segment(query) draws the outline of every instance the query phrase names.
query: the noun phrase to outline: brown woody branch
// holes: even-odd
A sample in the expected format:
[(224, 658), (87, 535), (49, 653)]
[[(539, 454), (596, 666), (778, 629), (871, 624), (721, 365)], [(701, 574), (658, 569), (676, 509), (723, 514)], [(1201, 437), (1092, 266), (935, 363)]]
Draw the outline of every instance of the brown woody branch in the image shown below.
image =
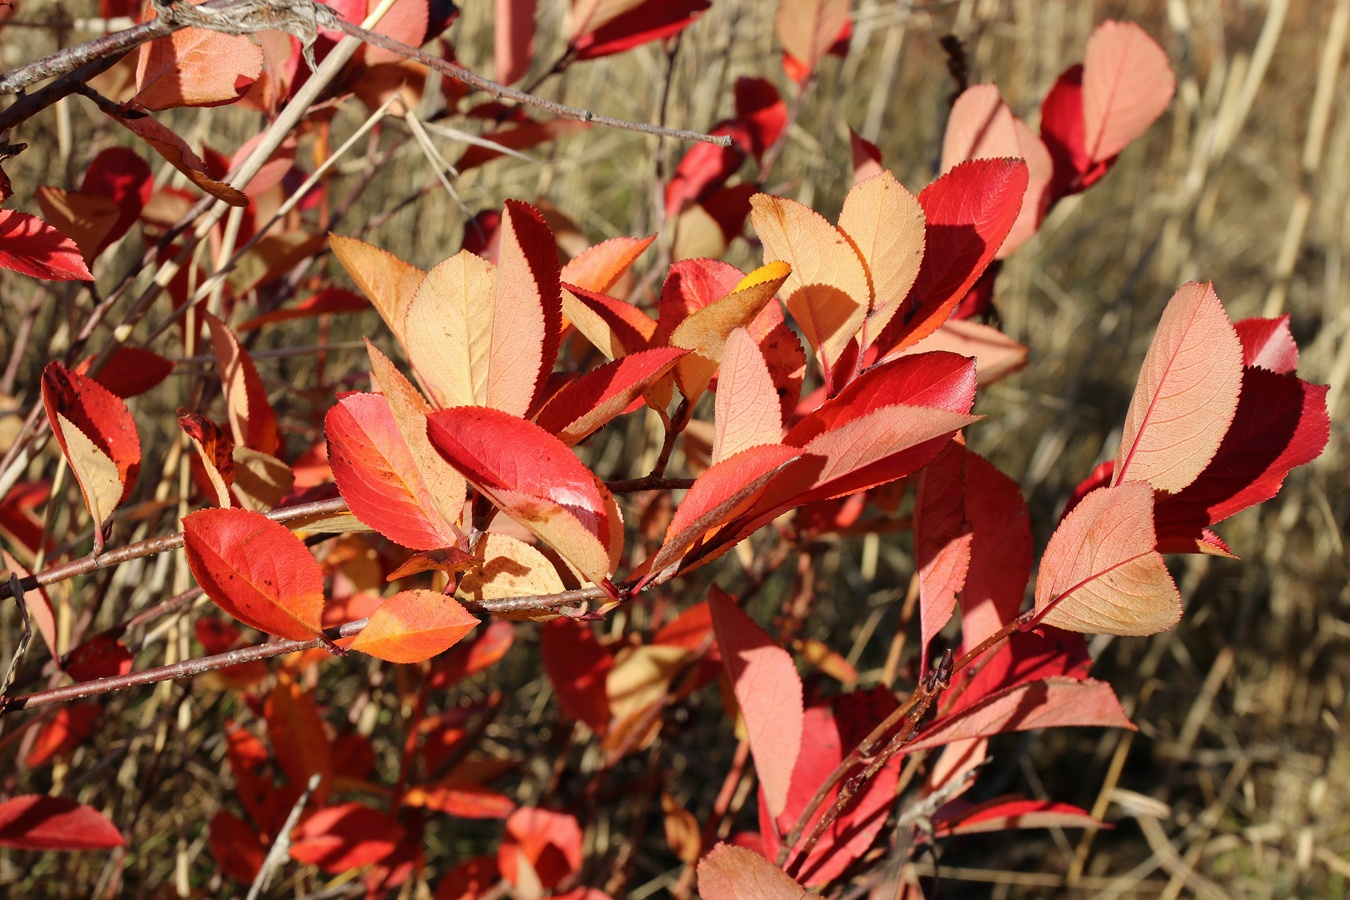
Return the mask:
[(336, 639), (355, 635), (365, 627), (367, 620), (363, 619), (325, 630), (322, 637), (306, 641), (280, 640), (215, 655), (147, 669), (122, 675), (106, 677), (15, 697), (0, 707), (0, 715), (23, 709), (32, 709), (133, 687), (194, 676), (244, 663), (262, 660), (285, 654), (328, 646)]

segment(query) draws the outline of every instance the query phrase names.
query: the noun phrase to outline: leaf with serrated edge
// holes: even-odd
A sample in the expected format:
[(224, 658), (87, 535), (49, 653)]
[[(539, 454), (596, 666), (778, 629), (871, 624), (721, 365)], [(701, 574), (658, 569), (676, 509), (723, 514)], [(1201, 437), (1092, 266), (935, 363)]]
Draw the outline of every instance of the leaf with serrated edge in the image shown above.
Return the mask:
[(283, 526), (254, 511), (239, 509), (206, 509), (191, 514), (183, 519), (184, 545), (191, 571), (207, 595), (222, 609), (240, 621), (263, 632), (296, 640), (309, 640), (319, 635), (324, 599), (322, 570), (304, 545)]
[[(455, 545), (458, 539), (453, 526), (456, 520), (447, 519), (437, 508), (436, 500), (398, 426), (385, 395), (357, 393), (344, 397), (325, 415), (325, 431), (328, 438), (330, 464), (339, 489), (353, 513), (394, 542), (415, 550), (428, 550)], [(461, 486), (458, 512), (462, 514), (464, 492)], [(438, 456), (438, 462), (449, 468), (449, 464)]]
[(1147, 354), (1126, 416), (1112, 484), (1128, 481), (1146, 482), (1156, 489), (1176, 493), (1194, 481), (1213, 458), (1236, 413), (1242, 377), (1242, 348), (1235, 330), (1211, 284), (1191, 282), (1179, 288), (1168, 303)]
[(698, 891), (703, 900), (804, 900), (814, 895), (809, 893), (789, 876), (760, 854), (742, 847), (720, 843), (698, 865)]
[(483, 402), (490, 406), (522, 417), (536, 409), (560, 347), (562, 315), (559, 268), (555, 238), (538, 209), (511, 199), (504, 206), (501, 223), (495, 298), (491, 321), (489, 363)]
[(405, 348), (413, 367), (427, 387), (433, 401), (441, 407), (487, 404), (487, 385), (493, 321), (493, 302), (497, 272), (490, 263), (465, 250), (431, 268), (421, 281), (406, 310), (402, 327)]
[(372, 378), (384, 396), (399, 432), (402, 436), (418, 472), (428, 491), (431, 507), (449, 525), (458, 525), (462, 518), (467, 491), (467, 482), (434, 448), (427, 437), (425, 418), (433, 409), (386, 356), (367, 340), (367, 348), (372, 370)]
[(1145, 132), (1166, 110), (1175, 91), (1176, 79), (1165, 52), (1144, 30), (1134, 23), (1107, 21), (1099, 25), (1087, 42), (1082, 77), (1083, 115), (1085, 126), (1085, 145), (1089, 157), (1094, 163), (1112, 158)]
[(924, 212), (917, 199), (904, 188), (888, 170), (856, 184), (849, 191), (840, 214), (838, 226), (851, 240), (864, 261), (872, 290), (872, 303), (866, 318), (865, 346), (878, 335), (906, 297), (920, 269), (925, 245)]
[(616, 570), (624, 533), (618, 509), (610, 492), (560, 440), (533, 423), (491, 408), (460, 407), (441, 411), (428, 417), (428, 435), (435, 447), (475, 486), (503, 511), (553, 547), (590, 580), (600, 585)]
[(353, 238), (330, 234), (328, 240), (334, 256), (366, 297), (370, 300), (397, 340), (406, 348), (404, 327), (408, 307), (426, 275), (424, 271), (379, 248)]
[(775, 30), (785, 52), (801, 63), (807, 72), (811, 72), (835, 42), (848, 20), (850, 0), (786, 0), (780, 3), (775, 20)]
[(792, 775), (801, 745), (804, 717), (802, 684), (791, 656), (739, 608), (731, 597), (714, 584), (708, 594), (714, 632), (746, 726), (751, 752), (771, 813), (777, 817), (784, 809)]
[[(457, 597), (478, 602), (487, 600), (555, 594), (566, 589), (554, 563), (535, 547), (508, 535), (488, 532), (479, 542), (474, 554), (481, 560), (481, 566), (463, 575), (456, 592)], [(517, 613), (509, 611), (500, 614), (517, 621), (546, 621), (559, 616), (555, 610), (531, 610)]]
[(569, 284), (562, 291), (563, 310), (572, 325), (608, 359), (615, 360), (648, 347), (657, 324), (644, 312), (631, 304)]
[(628, 355), (584, 375), (560, 389), (544, 406), (536, 417), (536, 422), (547, 431), (556, 434), (568, 447), (577, 444), (625, 411), (652, 383), (665, 376), (687, 352), (674, 348), (658, 348)]
[(478, 624), (478, 620), (453, 599), (437, 591), (425, 590), (401, 591), (385, 600), (369, 618), (365, 627), (356, 635), (349, 648), (395, 663), (415, 663), (434, 657), (453, 646)]
[(918, 476), (913, 519), (915, 562), (918, 569), (921, 634), (921, 670), (928, 671), (929, 646), (933, 639), (946, 625), (955, 611), (958, 598), (964, 588), (972, 554), (972, 532), (965, 513), (965, 448), (954, 440)]
[(273, 456), (245, 447), (235, 446), (232, 453), (235, 471), (234, 492), (243, 507), (261, 512), (273, 509), (294, 485), (294, 473), (285, 462)]
[(561, 270), (561, 282), (605, 295), (631, 267), (636, 260), (653, 242), (656, 236), (652, 235), (644, 238), (619, 237), (607, 240), (588, 248), (569, 261)]
[(267, 398), (264, 386), (251, 358), (230, 329), (219, 319), (209, 313), (201, 312), (202, 317), (208, 324), (223, 392), (226, 399), (228, 419), (236, 446), (245, 446), (263, 453), (275, 454), (279, 443), (275, 414)]
[(86, 505), (97, 528), (101, 528), (113, 513), (122, 496), (123, 486), (116, 463), (93, 443), (82, 431), (63, 415), (58, 413), (58, 423), (64, 440), (67, 460), (78, 482)]
[(782, 287), (787, 308), (801, 328), (807, 340), (820, 356), (827, 371), (831, 369), (842, 351), (858, 332), (872, 305), (872, 291), (864, 261), (851, 239), (817, 213), (797, 201), (760, 194), (751, 198), (751, 222), (763, 243), (765, 261), (783, 260), (793, 268)]
[(1181, 619), (1181, 598), (1161, 556), (1156, 550), (1153, 491), (1145, 483), (1131, 482), (1089, 492), (1055, 530), (1043, 555), (1035, 589), (1035, 609), (1040, 622), (1070, 631), (1124, 635), (1150, 635), (1172, 627)]
[(779, 398), (763, 354), (747, 330), (738, 327), (727, 337), (719, 373), (719, 384), (715, 406), (712, 460), (714, 464), (750, 447), (780, 443), (783, 432)]
[(705, 390), (718, 370), (727, 336), (735, 329), (749, 325), (773, 299), (790, 275), (789, 267), (781, 262), (772, 262), (748, 274), (731, 294), (691, 314), (676, 326), (670, 337), (670, 345), (694, 351), (678, 363), (675, 372), (675, 379), (685, 397), (694, 402)]

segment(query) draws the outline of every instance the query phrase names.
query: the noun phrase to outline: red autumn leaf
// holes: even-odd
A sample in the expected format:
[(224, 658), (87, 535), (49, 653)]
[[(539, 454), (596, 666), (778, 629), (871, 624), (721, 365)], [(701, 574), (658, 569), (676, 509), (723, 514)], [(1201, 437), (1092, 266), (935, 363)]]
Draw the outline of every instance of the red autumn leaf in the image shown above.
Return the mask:
[(633, 264), (656, 239), (655, 234), (644, 238), (618, 237), (603, 241), (580, 252), (562, 267), (560, 276), (563, 284), (604, 295), (630, 270)]
[(675, 348), (659, 348), (630, 354), (604, 365), (568, 384), (551, 397), (535, 419), (537, 424), (570, 446), (580, 442), (629, 408), (651, 384), (669, 372), (688, 351)]
[(1330, 426), (1326, 400), (1328, 386), (1309, 384), (1292, 375), (1278, 374), (1259, 368), (1243, 369), (1241, 394), (1233, 421), (1208, 467), (1191, 484), (1177, 494), (1160, 496), (1157, 506), (1157, 525), (1160, 547), (1165, 552), (1196, 549), (1177, 542), (1201, 539), (1203, 526), (1217, 523), (1240, 511), (1275, 496), (1289, 471), (1320, 456), (1329, 438)]
[(336, 483), (353, 514), (394, 542), (413, 549), (428, 550), (456, 545), (459, 540), (453, 525), (440, 512), (396, 421), (385, 395), (360, 393), (344, 397), (325, 415), (325, 432), (328, 438), (329, 460)]
[(802, 740), (804, 721), (801, 681), (791, 656), (738, 607), (733, 599), (714, 584), (709, 591), (709, 605), (718, 646), (746, 726), (752, 755), (771, 813), (777, 816), (783, 812)]
[(498, 865), (503, 877), (514, 886), (522, 884), (523, 867), (527, 865), (532, 869), (537, 884), (545, 890), (555, 887), (569, 875), (581, 868), (582, 859), (582, 832), (575, 816), (537, 808), (524, 808), (516, 811), (507, 820), (506, 831), (498, 852)]
[(1035, 590), (1035, 608), (1039, 622), (1073, 631), (1127, 635), (1147, 635), (1168, 629), (1178, 622), (1182, 614), (1181, 598), (1160, 554), (1155, 550), (1154, 505), (1153, 490), (1143, 482), (1128, 482), (1088, 493), (1070, 515), (1064, 518), (1050, 539), (1043, 556)]
[(854, 183), (879, 175), (883, 170), (881, 153), (878, 147), (873, 143), (861, 137), (850, 126), (849, 131), (854, 178)]
[[(120, 346), (94, 379), (119, 398), (126, 399), (145, 393), (165, 380), (175, 367), (174, 363), (151, 351), (136, 347)], [(87, 375), (94, 357), (87, 357), (75, 369), (76, 374)]]
[(513, 84), (525, 75), (534, 54), (536, 0), (496, 0), (494, 7), (494, 48), (495, 78), (500, 84)]
[(952, 318), (927, 337), (903, 351), (901, 355), (939, 351), (944, 351), (975, 359), (979, 386), (984, 387), (1020, 370), (1027, 365), (1028, 347), (1014, 340), (995, 328), (978, 322)]
[(1280, 374), (1293, 374), (1298, 367), (1298, 348), (1289, 327), (1290, 317), (1287, 313), (1274, 319), (1250, 318), (1234, 323), (1243, 351), (1243, 366), (1248, 367), (1258, 367)]
[(433, 900), (479, 900), (500, 883), (501, 875), (495, 857), (483, 856), (473, 858), (456, 865), (442, 877)]
[(482, 134), (482, 139), (496, 145), (473, 144), (455, 162), (455, 168), (462, 173), (507, 155), (505, 151), (524, 151), (537, 145), (590, 129), (589, 123), (573, 119), (552, 119), (540, 121), (525, 120), (519, 124), (510, 125)]
[(614, 658), (600, 646), (588, 624), (572, 622), (564, 618), (545, 623), (540, 629), (542, 665), (552, 685), (560, 707), (565, 714), (584, 723), (599, 735), (605, 733), (610, 717), (606, 683)]
[(267, 849), (261, 842), (255, 829), (233, 813), (223, 810), (216, 813), (210, 823), (208, 841), (212, 854), (223, 874), (242, 882), (252, 883), (266, 858)]
[(508, 796), (480, 785), (466, 782), (448, 780), (412, 788), (405, 793), (402, 802), (406, 805), (425, 808), (459, 818), (472, 819), (505, 819), (515, 811), (517, 804)]
[(964, 510), (972, 535), (969, 566), (959, 600), (961, 608), (963, 646), (972, 647), (1013, 619), (1020, 609), (1032, 565), (1033, 547), (1029, 512), (1016, 484), (982, 457), (965, 450)]
[[(634, 47), (670, 36), (686, 28), (711, 6), (711, 0), (643, 0), (606, 5), (619, 8), (606, 15), (593, 14), (599, 3), (592, 0), (574, 0), (573, 34), (569, 45), (578, 60), (594, 59), (623, 52)], [(589, 14), (580, 10), (585, 6), (591, 7)]]
[(591, 471), (557, 438), (533, 423), (492, 408), (460, 407), (437, 412), (428, 417), (428, 434), (434, 446), (479, 490), (503, 511), (553, 547), (595, 584), (603, 584), (616, 569), (623, 539), (622, 521), (611, 494)]
[(355, 802), (322, 809), (302, 821), (292, 833), (290, 856), (301, 863), (315, 865), (332, 874), (379, 862), (392, 854), (404, 831), (399, 823), (383, 812)]
[(322, 805), (331, 786), (333, 771), (331, 742), (313, 694), (305, 690), (284, 674), (268, 694), (262, 710), (277, 765), (294, 787), (304, 786), (314, 774), (320, 776), (320, 785), (316, 790), (315, 803)]
[(286, 789), (279, 789), (273, 777), (267, 748), (257, 736), (227, 720), (225, 730), (225, 749), (230, 768), (236, 782), (235, 794), (251, 819), (265, 835), (270, 836), (278, 833), (293, 803), (303, 789), (303, 785), (294, 785)]
[[(766, 856), (776, 858), (782, 843), (780, 836), (789, 832), (819, 787), (850, 750), (897, 707), (894, 698), (885, 690), (855, 691), (835, 699), (831, 706), (816, 706), (806, 710), (802, 749), (794, 770), (787, 806), (776, 822), (771, 821), (761, 792), (759, 807), (759, 821)], [(796, 877), (806, 885), (822, 885), (837, 878), (871, 847), (891, 812), (902, 761), (895, 757), (864, 785), (831, 826), (825, 830), (806, 861), (796, 869)], [(808, 822), (807, 834), (838, 797), (841, 788), (835, 786)]]
[(319, 635), (324, 598), (322, 571), (306, 547), (286, 528), (259, 513), (243, 509), (205, 509), (183, 518), (184, 544), (191, 572), (208, 596), (226, 612), (250, 626), (267, 633), (296, 640), (309, 640)]
[[(21, 539), (21, 544), (34, 553), (42, 542), (42, 524), (31, 519), (31, 504), (45, 501), (50, 492), (47, 485), (19, 482), (0, 503), (0, 530), (8, 534), (22, 534), (32, 528), (37, 534)], [(58, 658), (56, 619), (51, 600), (45, 588), (40, 585), (37, 589), (24, 592), (24, 600), (33, 628), (37, 631), (53, 658)], [(0, 544), (0, 564), (8, 574), (24, 580), (33, 574)]]
[(153, 193), (153, 178), (149, 167), (139, 155), (129, 148), (111, 147), (101, 151), (89, 164), (79, 189), (82, 193), (111, 199), (119, 209), (118, 218), (95, 251), (95, 257), (113, 242), (125, 235), (136, 221)]
[(794, 880), (758, 852), (721, 842), (700, 862), (697, 869), (699, 894), (706, 900), (803, 900), (811, 895)]
[(479, 631), (467, 642), (462, 642), (437, 659), (431, 672), (429, 684), (433, 690), (443, 690), (456, 684), (461, 680), (495, 665), (512, 646), (516, 629), (509, 621), (498, 618), (491, 618), (485, 628)]
[(954, 835), (1005, 831), (1015, 829), (1046, 828), (1108, 828), (1113, 827), (1095, 818), (1088, 812), (1070, 804), (1047, 801), (1037, 801), (1015, 796), (1003, 796), (975, 805), (957, 801), (947, 804), (933, 816), (934, 837), (944, 837)]
[(202, 316), (208, 325), (228, 411), (228, 418), (236, 446), (243, 446), (270, 455), (276, 455), (279, 443), (275, 414), (267, 398), (264, 386), (251, 357), (232, 331), (219, 319), (209, 313), (201, 312)]
[(685, 152), (665, 188), (664, 206), (667, 218), (674, 218), (688, 204), (701, 201), (725, 185), (727, 180), (740, 168), (747, 156), (743, 147), (750, 143), (749, 131), (738, 122), (717, 124), (709, 133), (718, 136), (730, 136), (733, 142), (725, 148), (706, 142), (695, 144)]
[(1018, 217), (1029, 180), (1027, 164), (1019, 159), (971, 160), (961, 163), (926, 187), (918, 197), (925, 215), (925, 245), (923, 261), (911, 289), (896, 314), (875, 341), (885, 355), (906, 348), (937, 330), (995, 257)]
[[(413, 47), (421, 47), (431, 36), (428, 32), (432, 25), (428, 0), (396, 0), (372, 30)], [(360, 25), (380, 4), (380, 0), (335, 0), (331, 5), (340, 17), (353, 24)], [(357, 52), (368, 66), (378, 63), (396, 62), (403, 59), (396, 52), (364, 44)], [(320, 35), (336, 42), (345, 36), (341, 32), (320, 30)]]
[(544, 385), (557, 357), (561, 333), (561, 306), (559, 266), (555, 238), (539, 210), (518, 201), (505, 202), (501, 232), (486, 400), (488, 406), (521, 416), (537, 408)]
[(950, 620), (965, 584), (972, 556), (973, 532), (965, 512), (965, 448), (957, 442), (952, 442), (919, 474), (913, 517), (915, 556), (919, 580), (921, 670), (928, 671), (929, 644)]
[(712, 536), (715, 531), (732, 522), (756, 504), (770, 483), (801, 456), (797, 450), (774, 444), (754, 447), (714, 464), (697, 478), (676, 510), (667, 529), (661, 548), (646, 564), (649, 573), (640, 581), (640, 586), (654, 580), (660, 582), (672, 577), (687, 557), (696, 554), (701, 563), (707, 562), (729, 549), (740, 538), (727, 542)]
[(69, 755), (92, 735), (103, 712), (103, 705), (97, 702), (82, 702), (59, 707), (49, 720), (43, 723), (24, 761), (24, 767), (31, 769), (38, 768), (55, 758)]
[(231, 491), (235, 476), (234, 443), (215, 422), (206, 417), (179, 409), (178, 422), (181, 429), (192, 441), (199, 455), (203, 471), (215, 496), (216, 505), (223, 507), (233, 506)]
[(1082, 76), (1082, 113), (1085, 131), (1085, 146), (1089, 159), (1096, 162), (1113, 158), (1149, 128), (1167, 108), (1175, 91), (1176, 79), (1165, 53), (1142, 28), (1133, 23), (1105, 21), (1095, 29), (1087, 44)]
[(1023, 158), (1028, 164), (1028, 185), (1017, 219), (997, 255), (1001, 260), (1035, 234), (1047, 205), (1046, 190), (1052, 181), (1054, 162), (1043, 141), (1021, 120), (1014, 116), (994, 85), (975, 85), (962, 92), (952, 107), (944, 137), (941, 168), (944, 173), (960, 162), (975, 159)]
[(1081, 634), (1047, 626), (1031, 631), (1017, 631), (1001, 646), (993, 651), (973, 670), (969, 669), (956, 673), (951, 688), (940, 700), (943, 713), (952, 713), (968, 707), (1004, 690), (1034, 681), (1060, 677), (1081, 681), (1087, 678), (1092, 661), (1086, 642)]
[(1147, 354), (1125, 420), (1113, 477), (1113, 485), (1128, 481), (1146, 482), (1155, 489), (1175, 493), (1193, 482), (1213, 458), (1235, 415), (1242, 378), (1242, 347), (1212, 285), (1192, 282), (1179, 288), (1168, 303)]
[(1062, 72), (1041, 104), (1041, 137), (1053, 161), (1053, 174), (1049, 192), (1049, 204), (1063, 197), (1082, 191), (1103, 177), (1115, 162), (1114, 158), (1094, 162), (1088, 155), (1085, 140), (1082, 95), (1083, 65), (1074, 65)]
[(788, 110), (777, 89), (769, 79), (742, 76), (737, 79), (734, 88), (736, 118), (746, 126), (752, 152), (757, 160), (762, 160), (765, 151), (779, 140), (787, 126)]
[(248, 197), (241, 191), (212, 177), (206, 170), (205, 164), (187, 145), (180, 137), (152, 117), (142, 113), (128, 111), (120, 114), (109, 113), (110, 117), (145, 141), (159, 154), (199, 189), (235, 207), (248, 207)]
[(92, 281), (93, 277), (75, 243), (60, 231), (44, 222), (36, 216), (12, 210), (0, 210), (0, 267), (41, 279), (61, 281)]
[(243, 96), (262, 73), (264, 57), (262, 49), (245, 35), (230, 35), (189, 26), (141, 46), (136, 69), (136, 93), (127, 104), (149, 110), (161, 110), (184, 106), (207, 107), (231, 103)]
[(366, 300), (350, 291), (338, 288), (326, 288), (294, 306), (274, 311), (248, 319), (237, 327), (236, 332), (242, 332), (252, 330), (267, 324), (333, 314), (363, 312), (371, 306)]
[(657, 326), (652, 338), (652, 346), (664, 346), (677, 326), (687, 317), (733, 292), (745, 275), (733, 265), (717, 260), (701, 259), (688, 259), (672, 263), (663, 285), (659, 301)]
[(65, 661), (65, 672), (76, 682), (127, 674), (131, 670), (134, 656), (123, 642), (107, 635), (99, 635), (92, 638), (70, 652)]
[(1061, 677), (1051, 677), (1006, 689), (939, 718), (920, 731), (913, 742), (905, 746), (904, 752), (908, 754), (961, 740), (1054, 727), (1109, 727), (1136, 730), (1129, 720), (1109, 684), (1089, 679), (1083, 680)]
[(391, 662), (413, 663), (432, 658), (450, 648), (478, 624), (478, 619), (471, 615), (454, 599), (436, 591), (414, 590), (400, 592), (385, 600), (369, 618), (368, 623), (348, 647)]
[(125, 846), (125, 842), (115, 826), (99, 812), (90, 807), (62, 797), (31, 795), (22, 795), (0, 802), (0, 845), (25, 850), (94, 850)]
[(43, 400), (57, 440), (69, 456), (65, 430), (55, 427), (58, 414), (64, 417), (115, 464), (122, 491), (115, 502), (119, 503), (127, 498), (134, 486), (141, 466), (141, 450), (139, 437), (134, 420), (126, 404), (117, 396), (94, 379), (66, 370), (59, 362), (52, 362), (42, 371)]

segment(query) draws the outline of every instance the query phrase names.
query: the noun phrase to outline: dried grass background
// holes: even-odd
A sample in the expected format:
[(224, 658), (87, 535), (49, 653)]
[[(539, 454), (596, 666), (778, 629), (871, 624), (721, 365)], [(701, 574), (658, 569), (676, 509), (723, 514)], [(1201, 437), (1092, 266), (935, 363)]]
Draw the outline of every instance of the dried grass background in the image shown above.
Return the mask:
[[(1241, 562), (1188, 556), (1173, 568), (1188, 608), (1180, 627), (1149, 639), (1094, 639), (1095, 675), (1113, 683), (1140, 732), (1064, 731), (997, 740), (982, 792), (1014, 791), (1082, 805), (1114, 824), (1112, 831), (1007, 833), (943, 845), (936, 859), (942, 897), (1330, 897), (1350, 895), (1350, 593), (1343, 536), (1350, 513), (1344, 427), (1350, 371), (1350, 76), (1345, 49), (1350, 0), (855, 1), (853, 53), (826, 60), (770, 183), (833, 218), (851, 181), (848, 124), (879, 144), (886, 164), (915, 193), (934, 176), (951, 82), (938, 38), (952, 32), (966, 43), (973, 83), (995, 82), (1015, 112), (1035, 124), (1038, 104), (1061, 69), (1080, 59), (1090, 30), (1106, 17), (1137, 20), (1164, 46), (1179, 77), (1173, 107), (1095, 188), (1058, 206), (1039, 234), (1005, 266), (996, 298), (1005, 331), (1032, 348), (1027, 370), (981, 394), (969, 441), (1023, 486), (1042, 543), (1071, 488), (1113, 451), (1135, 378), (1165, 301), (1185, 279), (1211, 279), (1233, 318), (1289, 312), (1302, 349), (1301, 376), (1331, 385), (1332, 441), (1319, 461), (1292, 474), (1278, 498), (1219, 527)], [(629, 133), (597, 129), (536, 152), (538, 163), (502, 160), (457, 181), (454, 201), (412, 143), (381, 171), (338, 231), (361, 236), (425, 267), (459, 249), (465, 215), (513, 197), (547, 199), (572, 217), (592, 239), (646, 233), (658, 223), (656, 183), (685, 149)], [(187, 698), (167, 687), (109, 701), (121, 732), (101, 735), (57, 777), (132, 815), (127, 890), (172, 897), (171, 885), (211, 884), (202, 828), (230, 790), (219, 739), (222, 700), (195, 688)], [(738, 75), (766, 75), (785, 88), (773, 34), (771, 0), (715, 0), (712, 11), (682, 37), (672, 63), (659, 45), (573, 68), (541, 93), (601, 113), (657, 122), (670, 71), (666, 125), (704, 129), (731, 112), (731, 86)], [(913, 565), (905, 539), (840, 542), (817, 575), (829, 591), (811, 631), (876, 678)], [(37, 148), (10, 164), (18, 204), (31, 209), (31, 186), (77, 184), (80, 171), (107, 131), (90, 105), (72, 100), (17, 135)], [(496, 679), (511, 700), (488, 740), (527, 756), (559, 747), (545, 686), (525, 636)], [(18, 895), (84, 896), (107, 877), (96, 854), (40, 857), (0, 853), (0, 888)], [(714, 710), (666, 751), (665, 764), (690, 783), (680, 800), (701, 815), (727, 767), (729, 735)], [(66, 314), (57, 303), (37, 318), (14, 394), (31, 403), (40, 367), (68, 338)], [(491, 74), (491, 2), (470, 0), (450, 34), (465, 65)], [(658, 822), (637, 851), (628, 897), (663, 895), (680, 873), (663, 849)], [(258, 121), (227, 110), (177, 113), (179, 130), (232, 150)], [(282, 413), (308, 423), (311, 400), (286, 388), (314, 383), (310, 360), (263, 367)], [(617, 797), (592, 828), (592, 855), (613, 861), (632, 825), (632, 805)], [(1, 36), (6, 67), (50, 51), (50, 32), (7, 27)], [(491, 837), (454, 829), (429, 836), (432, 863), (444, 867)], [(544, 67), (560, 47), (561, 2), (543, 0), (537, 64)], [(32, 287), (0, 280), (5, 353)], [(533, 756), (518, 796), (528, 802), (549, 778), (552, 760)], [(353, 660), (326, 669), (319, 695), (337, 706), (356, 689), (333, 673)], [(164, 441), (173, 402), (160, 415), (141, 404), (137, 419)], [(373, 316), (333, 327), (335, 341), (378, 328)], [(282, 329), (259, 344), (313, 344), (313, 335)], [(137, 667), (163, 661), (186, 636), (176, 632)], [(22, 7), (20, 19), (42, 22), (52, 7), (37, 1)], [(739, 241), (728, 258), (745, 268), (759, 251)], [(365, 367), (359, 350), (328, 361), (353, 372)], [(419, 189), (423, 199), (380, 221), (378, 215)], [(339, 138), (361, 121), (349, 110), (334, 125)], [(358, 155), (343, 168), (355, 178), (364, 164)], [(455, 158), (455, 142), (437, 138), (443, 154)]]

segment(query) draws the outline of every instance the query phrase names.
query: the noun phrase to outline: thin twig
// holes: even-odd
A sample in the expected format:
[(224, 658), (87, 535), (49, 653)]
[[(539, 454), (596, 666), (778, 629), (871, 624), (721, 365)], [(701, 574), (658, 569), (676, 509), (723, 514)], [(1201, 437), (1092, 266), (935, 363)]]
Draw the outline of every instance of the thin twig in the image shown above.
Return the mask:
[(0, 714), (6, 714), (22, 709), (32, 709), (139, 686), (194, 676), (244, 663), (267, 659), (290, 653), (330, 646), (335, 639), (356, 635), (365, 627), (367, 620), (363, 619), (325, 630), (323, 636), (306, 641), (279, 640), (210, 656), (152, 668), (117, 676), (101, 678), (16, 697), (0, 708)]

